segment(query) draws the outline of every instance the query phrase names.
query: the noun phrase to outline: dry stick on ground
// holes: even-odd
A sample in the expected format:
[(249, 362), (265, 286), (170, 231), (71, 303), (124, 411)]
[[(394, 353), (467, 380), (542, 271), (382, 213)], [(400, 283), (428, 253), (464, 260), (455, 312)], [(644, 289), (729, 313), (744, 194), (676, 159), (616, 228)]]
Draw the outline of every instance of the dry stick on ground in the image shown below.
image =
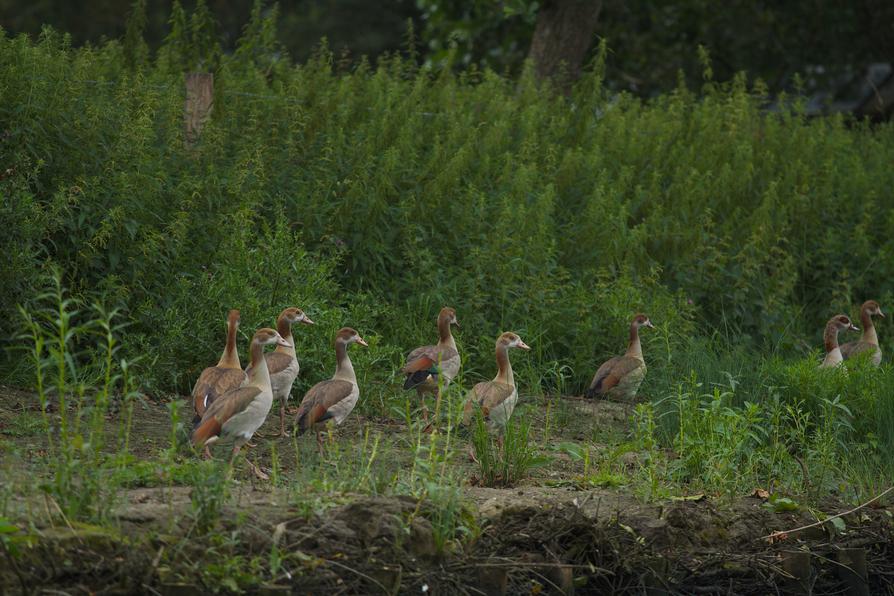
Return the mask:
[(822, 525), (831, 520), (837, 518), (852, 514), (862, 509), (883, 497), (894, 490), (893, 485), (881, 493), (864, 503), (848, 511), (827, 517), (826, 519), (787, 531), (778, 531), (774, 532), (769, 535), (760, 537), (756, 540), (776, 539), (783, 540), (790, 534), (798, 532)]
[(383, 584), (370, 576), (358, 570), (346, 565), (330, 559), (324, 559), (327, 564), (331, 564), (356, 574), (361, 577), (375, 584), (386, 594), (392, 593), (392, 591), (387, 589)]

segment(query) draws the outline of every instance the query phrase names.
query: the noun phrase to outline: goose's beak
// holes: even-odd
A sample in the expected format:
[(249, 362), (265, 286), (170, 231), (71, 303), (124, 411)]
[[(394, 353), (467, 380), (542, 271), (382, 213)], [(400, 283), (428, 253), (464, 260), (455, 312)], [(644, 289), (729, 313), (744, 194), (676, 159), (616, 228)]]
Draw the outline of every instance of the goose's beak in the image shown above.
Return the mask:
[(877, 312), (877, 313), (880, 317), (885, 318), (885, 316), (881, 309), (879, 308)]
[(520, 340), (518, 341), (517, 347), (524, 350), (529, 350), (531, 349), (524, 341)]
[(356, 341), (359, 345), (366, 347), (368, 347), (368, 344), (363, 338), (359, 337), (358, 338)]
[(453, 322), (453, 324), (459, 328), (461, 328), (461, 326), (458, 320), (454, 319)]
[(649, 327), (654, 329), (655, 327), (651, 321), (649, 320), (650, 321), (646, 321), (645, 326)]
[(849, 329), (853, 331), (860, 331), (860, 329), (852, 323), (851, 324), (849, 328)]
[(315, 324), (310, 318), (305, 315), (304, 316), (301, 320), (302, 323), (309, 325), (315, 325)]
[(292, 347), (292, 344), (280, 336), (277, 340), (277, 345), (284, 347)]

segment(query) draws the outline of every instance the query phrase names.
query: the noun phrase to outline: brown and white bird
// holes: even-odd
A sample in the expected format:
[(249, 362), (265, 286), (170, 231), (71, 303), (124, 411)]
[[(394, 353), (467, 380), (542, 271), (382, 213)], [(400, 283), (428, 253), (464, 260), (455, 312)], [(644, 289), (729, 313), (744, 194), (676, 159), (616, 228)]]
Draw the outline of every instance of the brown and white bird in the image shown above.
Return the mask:
[[(271, 328), (263, 328), (256, 331), (251, 342), (250, 350), (251, 360), (251, 373), (245, 386), (233, 389), (219, 396), (205, 411), (201, 420), (192, 433), (192, 443), (197, 446), (207, 446), (222, 440), (226, 442), (233, 441), (232, 459), (236, 456), (241, 448), (263, 424), (272, 406), (273, 396), (270, 378), (262, 346), (273, 345), (288, 347), (292, 345)], [(261, 479), (268, 478), (254, 463), (248, 462), (252, 472)]]
[(646, 374), (646, 365), (643, 357), (639, 333), (641, 327), (655, 328), (646, 314), (638, 314), (633, 317), (630, 326), (628, 346), (624, 355), (609, 359), (599, 367), (586, 393), (586, 397), (606, 397), (623, 401), (632, 401), (635, 397), (639, 387)]
[(517, 348), (525, 350), (531, 349), (517, 334), (510, 332), (504, 332), (496, 339), (495, 352), (498, 371), (493, 380), (476, 384), (468, 394), (467, 401), (464, 408), (463, 423), (469, 425), (476, 405), (480, 408), (485, 419), (493, 426), (500, 428), (504, 428), (513, 411), (518, 399), (518, 393), (508, 353), (510, 349)]
[[(227, 321), (227, 337), (225, 349), (217, 365), (205, 368), (200, 375), (191, 392), (195, 415), (193, 421), (193, 428), (199, 423), (207, 408), (221, 395), (244, 384), (247, 380), (246, 374), (242, 371), (236, 344), (236, 337), (240, 320), (240, 312), (235, 309), (229, 311)], [(205, 456), (210, 458), (210, 453), (206, 448)]]
[(337, 332), (334, 342), (336, 357), (336, 369), (332, 379), (315, 384), (304, 396), (295, 419), (295, 425), (299, 435), (310, 429), (317, 431), (318, 447), (322, 456), (322, 432), (326, 423), (332, 419), (337, 426), (341, 424), (354, 408), (360, 395), (355, 372), (348, 354), (348, 346), (354, 343), (367, 347), (368, 345), (355, 329), (344, 327)]
[(406, 363), (400, 372), (407, 376), (403, 386), (404, 390), (415, 389), (422, 403), (424, 420), (428, 421), (428, 411), (424, 401), (424, 393), (436, 394), (439, 405), (441, 397), (441, 389), (446, 388), (459, 372), (461, 361), (451, 330), (451, 325), (459, 326), (455, 310), (449, 307), (443, 307), (439, 313), (438, 322), (439, 342), (435, 345), (423, 346), (415, 349), (408, 355)]
[[(280, 345), (276, 347), (275, 351), (266, 353), (265, 358), (270, 376), (274, 399), (280, 400), (280, 432), (274, 436), (283, 437), (287, 436), (285, 429), (285, 418), (287, 404), (293, 384), (299, 373), (300, 367), (297, 359), (294, 339), (292, 335), (292, 325), (299, 323), (310, 325), (315, 324), (300, 308), (290, 307), (282, 311), (277, 320), (277, 333), (292, 345), (288, 347)], [(246, 369), (246, 374), (250, 374), (251, 366)]]
[(841, 355), (845, 361), (865, 352), (871, 353), (871, 361), (876, 366), (880, 366), (882, 355), (876, 331), (872, 319), (873, 316), (885, 317), (877, 301), (873, 300), (868, 300), (861, 305), (860, 318), (863, 327), (861, 339), (857, 341), (848, 342), (840, 346)]
[(846, 315), (841, 314), (833, 317), (827, 322), (824, 332), (824, 343), (826, 354), (819, 368), (826, 368), (838, 366), (843, 362), (843, 358), (841, 350), (838, 343), (838, 336), (840, 331), (847, 330), (860, 331)]

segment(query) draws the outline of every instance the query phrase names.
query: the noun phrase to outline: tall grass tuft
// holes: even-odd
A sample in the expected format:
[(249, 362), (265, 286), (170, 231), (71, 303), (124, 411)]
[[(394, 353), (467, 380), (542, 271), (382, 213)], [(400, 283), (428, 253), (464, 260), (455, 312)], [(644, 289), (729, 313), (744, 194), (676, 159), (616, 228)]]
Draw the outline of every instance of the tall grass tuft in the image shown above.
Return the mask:
[[(127, 361), (119, 358), (118, 338), (124, 325), (118, 310), (109, 310), (98, 304), (87, 305), (64, 288), (59, 270), (49, 274), (47, 289), (25, 308), (20, 308), (25, 330), (21, 338), (28, 344), (28, 354), (35, 372), (35, 382), (47, 444), (46, 462), (51, 475), (42, 488), (63, 515), (75, 519), (102, 520), (110, 513), (116, 494), (114, 468), (127, 458), (110, 458), (111, 454), (127, 455), (134, 402), (137, 395)], [(113, 406), (123, 415), (121, 424), (107, 429), (106, 420)]]
[(480, 410), (475, 413), (471, 441), (480, 474), (480, 482), (483, 486), (494, 487), (514, 487), (533, 468), (547, 463), (548, 459), (539, 455), (535, 446), (530, 440), (530, 421), (520, 412), (508, 420), (500, 435), (496, 436), (489, 428)]

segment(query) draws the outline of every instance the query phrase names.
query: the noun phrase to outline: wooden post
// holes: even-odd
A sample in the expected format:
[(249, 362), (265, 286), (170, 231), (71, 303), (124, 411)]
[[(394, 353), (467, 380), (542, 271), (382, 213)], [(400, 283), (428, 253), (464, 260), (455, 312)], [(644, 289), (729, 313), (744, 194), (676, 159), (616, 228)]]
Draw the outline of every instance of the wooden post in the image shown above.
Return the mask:
[(187, 73), (185, 81), (186, 85), (186, 96), (184, 112), (186, 146), (190, 146), (198, 140), (203, 126), (210, 115), (213, 104), (213, 73)]
[(846, 548), (838, 551), (837, 556), (837, 560), (841, 565), (838, 569), (839, 577), (846, 583), (848, 596), (869, 596), (870, 592), (868, 582), (868, 573), (865, 548)]

